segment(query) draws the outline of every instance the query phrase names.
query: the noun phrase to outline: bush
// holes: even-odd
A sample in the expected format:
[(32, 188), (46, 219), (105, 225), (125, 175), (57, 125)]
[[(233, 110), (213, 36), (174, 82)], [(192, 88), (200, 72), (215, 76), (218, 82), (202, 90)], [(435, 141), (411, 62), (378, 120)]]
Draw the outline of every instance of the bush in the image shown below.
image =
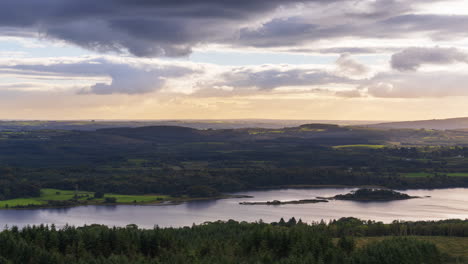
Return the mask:
[(104, 201), (106, 203), (116, 203), (117, 201), (118, 200), (114, 197), (106, 197)]

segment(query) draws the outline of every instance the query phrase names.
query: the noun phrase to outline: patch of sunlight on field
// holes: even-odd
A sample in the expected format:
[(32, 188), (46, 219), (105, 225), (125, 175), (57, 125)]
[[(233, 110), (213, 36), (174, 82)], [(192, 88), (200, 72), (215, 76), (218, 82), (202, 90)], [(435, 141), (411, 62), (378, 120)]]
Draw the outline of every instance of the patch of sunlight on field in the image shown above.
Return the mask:
[(384, 148), (387, 146), (385, 145), (379, 145), (361, 144), (357, 144), (355, 145), (342, 145), (334, 146), (332, 147), (336, 149), (349, 148), (362, 148), (379, 149)]
[(448, 176), (451, 177), (468, 177), (468, 173), (461, 172), (455, 173), (448, 173), (438, 172), (434, 173), (422, 172), (412, 172), (410, 173), (403, 173), (402, 176), (411, 178), (426, 177), (433, 177), (435, 174)]
[(323, 132), (327, 130), (323, 129), (316, 129), (304, 127), (302, 127), (301, 126), (300, 131), (309, 132)]
[(249, 133), (250, 135), (265, 134), (274, 134), (283, 133), (286, 131), (282, 130), (250, 130)]

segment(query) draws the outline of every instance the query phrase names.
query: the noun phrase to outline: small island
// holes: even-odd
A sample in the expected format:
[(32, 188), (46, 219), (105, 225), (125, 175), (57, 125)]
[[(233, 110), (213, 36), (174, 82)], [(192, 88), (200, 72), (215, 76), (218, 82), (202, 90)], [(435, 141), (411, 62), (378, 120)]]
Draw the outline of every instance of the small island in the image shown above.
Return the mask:
[(399, 192), (392, 190), (385, 189), (367, 188), (362, 188), (364, 189), (359, 189), (351, 192), (347, 194), (340, 194), (328, 199), (341, 200), (364, 201), (382, 201), (403, 200), (417, 198), (421, 198), (418, 196), (411, 196), (407, 194)]
[(276, 200), (264, 202), (241, 202), (238, 204), (245, 205), (277, 205), (296, 204), (304, 204), (315, 203), (328, 202), (328, 200), (324, 199), (303, 199), (303, 200), (283, 201)]

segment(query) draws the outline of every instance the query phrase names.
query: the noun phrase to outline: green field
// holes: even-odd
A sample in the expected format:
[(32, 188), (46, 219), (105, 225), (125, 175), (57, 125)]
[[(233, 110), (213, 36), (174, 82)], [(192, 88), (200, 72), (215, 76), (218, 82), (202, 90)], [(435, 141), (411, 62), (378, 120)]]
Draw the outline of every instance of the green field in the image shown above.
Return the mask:
[[(9, 200), (0, 201), (0, 208), (11, 207), (17, 206), (36, 205), (47, 205), (47, 201), (65, 201), (73, 199), (75, 195), (75, 191), (54, 189), (41, 189), (41, 197), (26, 198), (22, 198)], [(96, 204), (103, 203), (106, 197), (112, 197), (117, 199), (117, 203), (145, 203), (158, 202), (166, 200), (170, 198), (169, 196), (161, 195), (131, 195), (109, 194), (105, 194), (104, 198), (99, 199), (95, 199), (89, 200), (89, 204)], [(94, 196), (94, 192), (80, 191), (77, 193), (80, 201), (86, 201)]]
[[(402, 176), (411, 178), (426, 177), (431, 177), (435, 175), (434, 173), (422, 172), (412, 172), (410, 173), (403, 173)], [(436, 173), (439, 175), (445, 175), (451, 177), (468, 177), (468, 173), (464, 173), (458, 172), (460, 173)]]
[(422, 172), (412, 172), (410, 173), (403, 173), (402, 176), (412, 178), (427, 177), (431, 177), (435, 174), (432, 173)]
[(250, 130), (249, 133), (250, 135), (267, 134), (272, 134), (285, 133), (285, 131), (283, 130)]
[[(459, 258), (461, 262), (458, 263), (466, 263), (468, 260), (468, 237), (456, 237), (434, 236), (411, 236), (414, 238), (426, 241), (435, 244), (440, 251), (456, 258)], [(357, 248), (362, 247), (370, 243), (374, 243), (390, 237), (382, 237), (360, 237), (356, 238)]]
[(46, 201), (41, 201), (37, 198), (20, 198), (16, 199), (6, 200), (0, 201), (0, 208), (4, 208), (9, 207), (21, 205), (28, 205), (32, 204), (37, 205), (41, 205), (46, 204)]
[(378, 145), (360, 144), (356, 144), (354, 145), (342, 145), (334, 146), (332, 147), (336, 149), (349, 148), (362, 148), (379, 149), (387, 147), (384, 145)]

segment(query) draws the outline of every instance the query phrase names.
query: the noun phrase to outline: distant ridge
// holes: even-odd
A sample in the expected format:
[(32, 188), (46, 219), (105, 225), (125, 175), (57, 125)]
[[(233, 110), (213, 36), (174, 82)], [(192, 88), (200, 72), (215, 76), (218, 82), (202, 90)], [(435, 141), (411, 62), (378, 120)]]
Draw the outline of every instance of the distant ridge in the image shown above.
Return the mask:
[(411, 121), (393, 122), (374, 124), (366, 125), (366, 127), (388, 129), (424, 129), (447, 130), (468, 129), (468, 117), (462, 117), (460, 118), (438, 119), (427, 120)]
[(198, 129), (228, 129), (251, 128), (264, 128), (272, 129), (288, 127), (295, 127), (304, 124), (317, 123), (347, 125), (363, 125), (373, 123), (377, 123), (380, 121), (330, 120), (297, 120), (253, 119), (221, 119), (217, 120), (74, 120), (64, 121), (42, 120), (0, 120), (0, 131), (23, 131), (46, 130), (66, 130), (95, 131), (100, 129), (113, 128), (120, 128), (124, 127), (131, 128), (153, 126), (180, 126)]

